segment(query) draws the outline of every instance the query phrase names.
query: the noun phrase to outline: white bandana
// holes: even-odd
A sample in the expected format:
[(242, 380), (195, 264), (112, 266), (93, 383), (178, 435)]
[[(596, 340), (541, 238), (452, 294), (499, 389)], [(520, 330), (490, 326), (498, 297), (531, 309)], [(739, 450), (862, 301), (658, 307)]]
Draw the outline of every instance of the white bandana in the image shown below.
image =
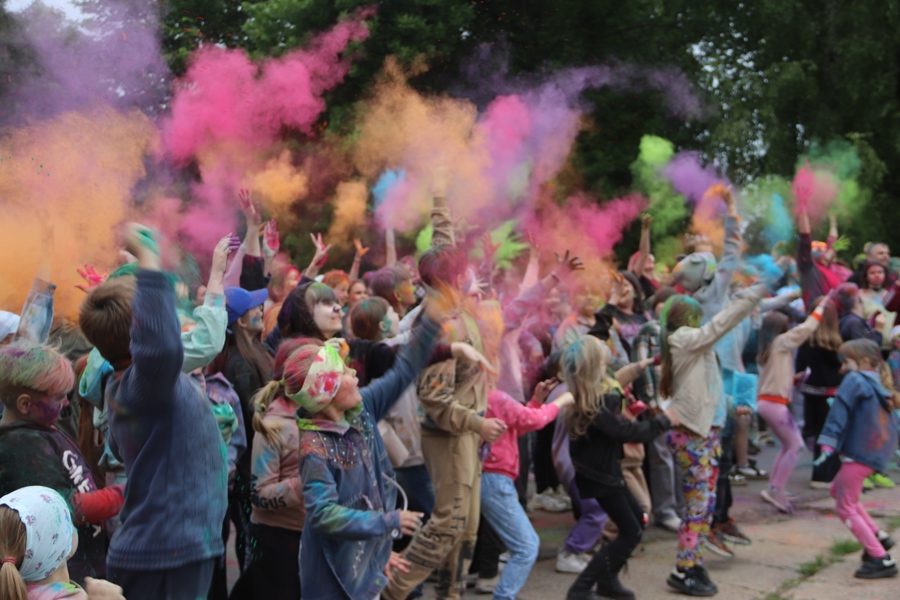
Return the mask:
[(70, 513), (66, 502), (55, 490), (40, 486), (28, 486), (15, 491), (0, 498), (0, 504), (17, 511), (26, 531), (27, 538), (25, 555), (18, 569), (23, 580), (27, 582), (39, 581), (51, 575), (70, 556), (73, 539), (73, 526)]

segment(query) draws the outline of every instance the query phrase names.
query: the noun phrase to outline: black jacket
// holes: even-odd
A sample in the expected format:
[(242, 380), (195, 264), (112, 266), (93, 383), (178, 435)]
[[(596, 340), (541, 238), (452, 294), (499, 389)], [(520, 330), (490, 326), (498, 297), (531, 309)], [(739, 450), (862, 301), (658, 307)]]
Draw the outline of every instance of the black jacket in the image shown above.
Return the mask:
[[(74, 440), (57, 428), (20, 422), (0, 425), (0, 497), (26, 486), (44, 486), (56, 490), (69, 504), (70, 511), (74, 514), (72, 503), (74, 494), (92, 492), (98, 489), (91, 470)], [(70, 579), (82, 584), (85, 577), (104, 578), (106, 573), (106, 555), (108, 544), (108, 537), (103, 525), (75, 524), (80, 539), (76, 553), (68, 562)]]
[(585, 435), (571, 440), (569, 448), (571, 459), (576, 472), (576, 483), (582, 496), (586, 498), (595, 498), (620, 493), (624, 490), (625, 484), (620, 464), (623, 457), (622, 443), (650, 443), (671, 425), (664, 413), (641, 421), (630, 421), (621, 415), (623, 397), (619, 392), (605, 394), (602, 399), (604, 406), (599, 412)]

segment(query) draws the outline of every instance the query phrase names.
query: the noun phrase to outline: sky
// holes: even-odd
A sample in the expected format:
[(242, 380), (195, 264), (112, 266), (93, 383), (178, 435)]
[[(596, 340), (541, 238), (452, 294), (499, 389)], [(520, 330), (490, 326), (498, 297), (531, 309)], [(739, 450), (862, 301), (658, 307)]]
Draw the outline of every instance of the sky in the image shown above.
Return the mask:
[[(81, 15), (80, 10), (75, 6), (71, 0), (42, 0), (45, 5), (62, 10), (68, 19), (78, 19)], [(7, 0), (6, 5), (6, 9), (10, 12), (18, 12), (23, 10), (32, 4), (34, 0)]]

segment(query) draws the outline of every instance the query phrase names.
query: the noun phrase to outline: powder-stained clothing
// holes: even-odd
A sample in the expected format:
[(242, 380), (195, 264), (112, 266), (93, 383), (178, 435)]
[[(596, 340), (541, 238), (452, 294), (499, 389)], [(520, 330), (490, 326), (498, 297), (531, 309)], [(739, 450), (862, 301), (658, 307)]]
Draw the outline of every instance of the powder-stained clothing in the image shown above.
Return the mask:
[[(634, 363), (656, 356), (660, 353), (660, 323), (656, 319), (643, 325), (634, 341), (631, 358)], [(634, 382), (633, 389), (636, 397), (652, 407), (658, 406), (658, 391), (661, 378), (661, 365), (649, 365)]]
[(767, 400), (781, 399), (785, 405), (789, 401), (793, 387), (794, 365), (794, 351), (808, 339), (819, 325), (820, 318), (816, 315), (808, 318), (800, 325), (783, 334), (776, 336), (772, 342), (766, 364), (759, 367), (758, 391), (759, 398)]
[(424, 315), (411, 342), (398, 356), (393, 370), (361, 390), (362, 403), (347, 413), (344, 420), (337, 422), (297, 418), (300, 435), (300, 470), (306, 515), (300, 554), (303, 596), (305, 600), (332, 599), (365, 600), (375, 598), (388, 582), (383, 572), (391, 553), (391, 540), (401, 536), (400, 511), (395, 510), (397, 490), (385, 480), (394, 477), (394, 472), (376, 425), (426, 363), (440, 329), (434, 321)]
[(253, 441), (251, 464), (251, 522), (294, 531), (302, 531), (306, 515), (299, 468), (299, 443), (300, 435), (296, 418), (297, 405), (290, 400), (279, 397), (270, 403), (263, 421), (273, 432), (279, 443), (272, 443), (264, 435), (257, 433)]
[(555, 404), (542, 404), (532, 399), (527, 405), (523, 405), (507, 394), (498, 390), (492, 390), (488, 395), (488, 403), (487, 418), (497, 418), (503, 421), (508, 427), (504, 434), (490, 446), (490, 454), (484, 464), (483, 471), (504, 475), (514, 480), (519, 477), (519, 455), (518, 440), (519, 436), (541, 429), (556, 419), (560, 408)]
[(109, 567), (140, 572), (169, 570), (220, 556), (224, 551), (221, 532), (226, 509), (227, 481), (226, 447), (208, 401), (189, 377), (181, 372), (184, 356), (174, 301), (174, 291), (164, 273), (140, 269), (137, 275), (137, 286), (132, 306), (131, 349), (132, 363), (106, 387), (106, 395), (110, 410), (110, 448), (125, 466), (129, 478), (125, 490), (125, 504), (120, 514), (122, 525), (111, 541), (107, 561)]
[(86, 576), (101, 578), (106, 575), (106, 559), (108, 536), (103, 524), (105, 520), (117, 514), (121, 506), (121, 494), (116, 503), (90, 521), (86, 521), (78, 509), (80, 495), (110, 495), (106, 490), (99, 490), (92, 471), (74, 440), (57, 428), (22, 422), (0, 425), (0, 497), (27, 486), (44, 486), (55, 490), (69, 503), (73, 516), (73, 523), (79, 535), (79, 545), (74, 555), (68, 562), (70, 578), (81, 583)]
[(78, 585), (73, 582), (64, 583), (63, 582), (38, 585), (28, 585), (28, 600), (89, 600), (87, 593)]
[(882, 386), (878, 374), (866, 371), (854, 371), (845, 377), (835, 397), (822, 432), (817, 441), (820, 445), (833, 447), (841, 456), (863, 464), (882, 473), (887, 470), (888, 463), (897, 447), (897, 417), (891, 405), (891, 393)]
[(709, 321), (717, 314), (722, 311), (727, 301), (733, 276), (740, 262), (742, 239), (739, 218), (728, 216), (724, 222), (724, 244), (721, 259), (717, 262), (715, 274), (713, 280), (690, 295), (701, 304), (703, 311), (703, 324)]
[(683, 326), (668, 336), (668, 341), (672, 355), (673, 383), (673, 393), (671, 407), (678, 413), (682, 426), (702, 436), (707, 436), (723, 394), (721, 370), (713, 347), (717, 341), (742, 320), (756, 307), (760, 300), (760, 288), (755, 286), (743, 292), (741, 297), (734, 300), (707, 323), (699, 328)]
[(803, 299), (807, 306), (811, 306), (814, 299), (827, 295), (832, 290), (837, 288), (843, 281), (837, 274), (813, 259), (812, 254), (812, 236), (808, 233), (800, 233), (797, 250), (797, 265), (801, 288), (803, 293)]

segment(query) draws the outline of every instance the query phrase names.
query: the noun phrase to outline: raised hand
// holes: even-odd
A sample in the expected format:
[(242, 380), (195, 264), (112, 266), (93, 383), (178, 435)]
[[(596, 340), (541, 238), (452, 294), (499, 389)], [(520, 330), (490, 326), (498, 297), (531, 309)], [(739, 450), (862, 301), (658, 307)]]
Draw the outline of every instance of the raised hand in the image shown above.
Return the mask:
[(360, 259), (367, 254), (371, 249), (363, 246), (360, 239), (356, 238), (354, 242), (356, 257)]
[(248, 228), (248, 234), (250, 230), (256, 231), (261, 222), (261, 213), (258, 203), (253, 202), (250, 191), (246, 189), (240, 189), (238, 193), (238, 200), (240, 208), (245, 217)]
[(280, 248), (280, 236), (277, 228), (277, 224), (275, 220), (270, 220), (266, 223), (263, 234), (265, 242), (263, 250), (266, 257), (274, 257), (278, 252)]
[(137, 258), (140, 267), (157, 270), (160, 268), (160, 249), (156, 232), (152, 229), (144, 225), (132, 222), (125, 225), (125, 250), (129, 252)]
[(227, 264), (227, 257), (240, 246), (240, 239), (229, 233), (219, 241), (213, 251), (213, 257), (210, 275), (207, 285), (207, 293), (220, 294), (224, 294), (224, 288), (223, 279)]
[(88, 265), (84, 265), (84, 270), (77, 269), (78, 274), (88, 283), (76, 285), (77, 288), (85, 292), (88, 292), (105, 281), (110, 271), (106, 270), (101, 274), (97, 273), (95, 267)]
[(649, 229), (652, 223), (653, 219), (652, 215), (648, 213), (644, 213), (641, 218), (641, 223), (642, 229)]
[(561, 256), (557, 253), (555, 253), (557, 263), (553, 271), (556, 276), (561, 280), (575, 271), (584, 269), (584, 265), (578, 256), (570, 255), (570, 250), (566, 249), (565, 255)]
[(318, 267), (322, 267), (327, 261), (328, 253), (332, 247), (332, 245), (325, 245), (321, 233), (317, 234), (310, 234), (311, 239), (315, 247), (315, 255), (312, 263)]

